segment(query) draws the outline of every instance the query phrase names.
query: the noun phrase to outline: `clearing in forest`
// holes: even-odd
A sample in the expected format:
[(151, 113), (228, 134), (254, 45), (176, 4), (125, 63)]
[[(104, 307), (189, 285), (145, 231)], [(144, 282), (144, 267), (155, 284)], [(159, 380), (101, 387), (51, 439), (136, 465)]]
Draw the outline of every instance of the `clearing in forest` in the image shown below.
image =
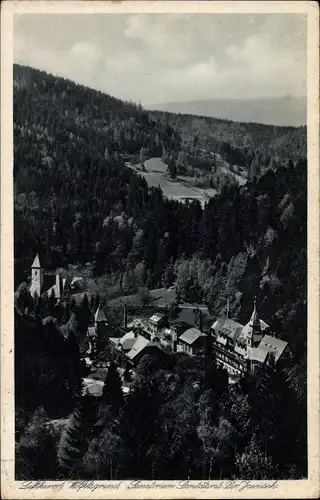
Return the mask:
[(150, 158), (144, 162), (145, 167), (145, 171), (141, 171), (141, 164), (135, 165), (128, 163), (126, 165), (134, 170), (145, 178), (149, 187), (159, 187), (162, 189), (163, 195), (169, 199), (173, 199), (181, 201), (192, 200), (196, 199), (200, 201), (202, 207), (208, 199), (216, 194), (216, 190), (211, 188), (200, 188), (192, 186), (193, 178), (185, 176), (178, 176), (176, 180), (171, 179), (166, 173), (167, 169), (167, 165), (159, 158)]

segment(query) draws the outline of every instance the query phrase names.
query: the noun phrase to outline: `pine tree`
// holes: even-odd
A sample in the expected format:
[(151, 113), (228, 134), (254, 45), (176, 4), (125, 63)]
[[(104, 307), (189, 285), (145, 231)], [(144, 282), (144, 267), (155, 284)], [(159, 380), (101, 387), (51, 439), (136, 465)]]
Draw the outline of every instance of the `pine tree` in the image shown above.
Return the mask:
[(81, 466), (82, 459), (88, 447), (95, 418), (95, 411), (92, 399), (88, 394), (81, 397), (77, 406), (69, 418), (66, 427), (62, 433), (58, 447), (58, 463), (62, 476), (67, 477), (73, 477), (78, 467)]
[(250, 479), (255, 480), (269, 480), (278, 478), (278, 466), (273, 463), (272, 458), (263, 453), (254, 435), (242, 454), (237, 454), (235, 463), (237, 468), (237, 476), (244, 480)]
[(43, 407), (39, 407), (34, 411), (22, 436), (17, 444), (15, 464), (16, 479), (22, 480), (47, 479), (55, 479), (57, 471), (56, 470), (56, 436), (50, 429), (48, 425), (49, 418)]
[(107, 372), (105, 380), (102, 394), (101, 399), (102, 404), (109, 405), (114, 413), (117, 414), (122, 405), (123, 401), (122, 385), (120, 377), (118, 373), (116, 364), (113, 362), (111, 362)]
[(56, 302), (57, 302), (55, 294), (55, 290), (53, 289), (48, 298), (48, 311), (49, 315), (53, 315), (55, 314), (55, 310)]
[(89, 326), (91, 317), (91, 313), (87, 294), (84, 294), (83, 298), (79, 306), (77, 315), (79, 324), (78, 326), (79, 328), (79, 332), (82, 334), (86, 334), (87, 330)]
[(70, 378), (69, 382), (73, 393), (74, 398), (77, 398), (81, 395), (83, 387), (82, 376), (82, 369), (80, 359), (80, 354), (79, 343), (77, 339), (76, 334), (69, 330), (68, 337), (66, 342), (67, 354), (69, 361), (69, 370)]
[(90, 308), (91, 312), (93, 312), (97, 309), (95, 303), (95, 297), (92, 293), (90, 301)]
[(168, 165), (168, 169), (167, 167), (168, 173), (172, 179), (176, 179), (177, 175), (177, 167), (175, 162), (173, 158), (171, 157), (169, 160)]
[(74, 298), (72, 298), (70, 305), (70, 311), (73, 313), (75, 313), (77, 309), (77, 307), (76, 302)]
[(123, 462), (124, 473), (126, 477), (137, 477), (152, 478), (152, 461), (149, 455), (151, 448), (155, 446), (157, 442), (157, 436), (160, 430), (159, 420), (161, 403), (162, 403), (156, 382), (151, 381), (148, 383), (138, 383), (126, 398), (124, 409), (120, 417), (119, 427), (120, 437), (123, 443), (125, 452)]

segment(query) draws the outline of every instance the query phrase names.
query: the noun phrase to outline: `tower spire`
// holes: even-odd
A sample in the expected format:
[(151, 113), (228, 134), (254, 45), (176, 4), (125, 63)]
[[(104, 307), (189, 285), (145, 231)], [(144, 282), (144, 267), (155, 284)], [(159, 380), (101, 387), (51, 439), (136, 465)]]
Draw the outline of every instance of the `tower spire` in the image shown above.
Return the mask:
[(39, 298), (41, 295), (43, 284), (43, 279), (44, 271), (40, 263), (39, 255), (37, 254), (35, 258), (31, 267), (31, 279), (30, 294), (33, 296), (37, 295)]
[(253, 326), (257, 326), (260, 327), (260, 320), (259, 315), (257, 309), (257, 304), (256, 295), (254, 298), (254, 304), (253, 311), (251, 317), (250, 322)]
[(41, 267), (39, 256), (38, 253), (35, 258), (31, 267), (34, 268), (40, 269)]

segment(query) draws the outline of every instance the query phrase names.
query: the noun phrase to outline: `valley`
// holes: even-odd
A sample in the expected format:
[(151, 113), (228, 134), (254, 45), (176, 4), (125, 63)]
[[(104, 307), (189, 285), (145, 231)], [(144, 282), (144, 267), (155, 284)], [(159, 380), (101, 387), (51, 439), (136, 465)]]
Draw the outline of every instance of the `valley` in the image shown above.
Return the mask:
[(278, 127), (206, 117), (153, 111), (32, 68), (14, 65), (14, 268), (16, 455), (16, 476), (22, 480), (49, 478), (122, 479), (141, 477), (148, 479), (251, 479), (254, 468), (254, 478), (303, 479), (307, 473), (306, 419), (307, 275), (307, 181), (306, 127)]

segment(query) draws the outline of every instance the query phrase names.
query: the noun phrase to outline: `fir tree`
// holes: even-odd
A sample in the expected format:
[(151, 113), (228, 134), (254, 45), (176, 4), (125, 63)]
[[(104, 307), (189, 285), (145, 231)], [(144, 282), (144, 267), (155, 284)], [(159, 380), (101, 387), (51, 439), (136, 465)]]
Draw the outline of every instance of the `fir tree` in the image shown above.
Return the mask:
[(93, 426), (95, 419), (95, 411), (92, 399), (88, 394), (81, 397), (77, 406), (69, 418), (65, 428), (62, 433), (58, 447), (58, 463), (61, 475), (67, 478), (70, 477), (74, 477), (76, 470), (80, 468), (83, 457), (87, 449), (89, 444)]
[(108, 369), (105, 379), (101, 400), (101, 404), (110, 406), (112, 410), (115, 414), (119, 412), (123, 402), (122, 383), (115, 363), (111, 362)]

